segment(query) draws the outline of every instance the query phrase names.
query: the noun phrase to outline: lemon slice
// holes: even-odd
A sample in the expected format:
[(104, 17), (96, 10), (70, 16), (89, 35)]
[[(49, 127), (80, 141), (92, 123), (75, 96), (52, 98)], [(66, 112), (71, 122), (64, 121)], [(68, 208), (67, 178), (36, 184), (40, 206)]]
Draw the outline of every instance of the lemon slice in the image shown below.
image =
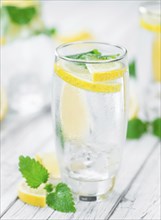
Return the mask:
[(146, 23), (148, 22), (143, 19), (140, 20), (140, 24), (144, 29), (154, 32), (161, 32), (161, 25), (159, 24), (155, 24), (155, 25), (150, 23)]
[(142, 19), (141, 17), (140, 22), (141, 27), (142, 27), (147, 30), (154, 32), (161, 32), (161, 31), (160, 15), (159, 14), (152, 12), (155, 14), (148, 15), (150, 14), (146, 14), (142, 15)]
[(43, 183), (40, 187), (36, 188), (38, 189), (33, 189), (28, 186), (25, 181), (24, 181), (20, 182), (20, 183), (18, 187), (18, 196), (20, 200), (30, 205), (41, 207), (45, 207), (46, 203), (46, 190), (43, 189), (44, 187)]
[(154, 80), (158, 82), (161, 82), (161, 35), (159, 34), (155, 36), (154, 41), (152, 47), (152, 60), (153, 68)]
[(91, 40), (93, 38), (91, 33), (86, 31), (82, 31), (80, 32), (72, 35), (66, 36), (62, 36), (58, 37), (58, 41), (60, 41), (62, 43), (67, 43), (76, 41)]
[(70, 64), (67, 68), (67, 65), (63, 65), (59, 63), (58, 62), (55, 66), (55, 70), (56, 74), (66, 82), (76, 87), (84, 89), (89, 91), (96, 92), (110, 93), (119, 92), (121, 89), (121, 85), (120, 83), (106, 82), (99, 83), (95, 83), (91, 80), (91, 76), (87, 69), (82, 68), (84, 67), (79, 67), (78, 65), (70, 63)]
[(7, 99), (6, 95), (2, 89), (0, 89), (0, 121), (2, 121), (5, 117), (7, 113), (8, 107)]
[(89, 112), (87, 108), (87, 105), (86, 100), (83, 93), (78, 89), (68, 84), (65, 84), (63, 89), (62, 92), (60, 106), (60, 111), (61, 123), (63, 131), (63, 133), (67, 139), (81, 139), (88, 133), (89, 129)]
[(35, 159), (41, 163), (48, 171), (51, 177), (55, 178), (57, 178), (55, 179), (60, 178), (60, 172), (57, 159), (55, 153), (53, 152), (48, 152), (46, 153), (40, 153), (35, 156)]
[(91, 72), (93, 82), (98, 82), (114, 80), (119, 78), (123, 76), (126, 71), (126, 68), (124, 68), (123, 64), (119, 62), (111, 62), (113, 63), (97, 64), (88, 64), (87, 66), (89, 70), (90, 74)]

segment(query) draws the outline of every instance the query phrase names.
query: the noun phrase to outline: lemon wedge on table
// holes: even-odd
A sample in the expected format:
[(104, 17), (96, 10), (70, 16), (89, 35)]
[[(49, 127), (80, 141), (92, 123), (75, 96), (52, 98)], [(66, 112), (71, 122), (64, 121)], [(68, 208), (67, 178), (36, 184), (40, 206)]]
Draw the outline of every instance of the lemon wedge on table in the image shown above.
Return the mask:
[(0, 121), (2, 121), (5, 117), (7, 113), (8, 107), (7, 98), (5, 93), (3, 89), (0, 89)]
[(61, 63), (58, 62), (55, 66), (55, 73), (66, 82), (76, 87), (84, 89), (89, 91), (96, 92), (110, 93), (119, 92), (121, 89), (121, 85), (120, 83), (108, 82), (93, 82), (92, 78), (91, 80), (91, 75), (88, 70), (78, 65), (71, 63), (68, 65)]
[(42, 164), (48, 171), (51, 177), (56, 178), (54, 179), (59, 179), (60, 177), (60, 172), (57, 159), (55, 153), (53, 152), (48, 152), (46, 153), (40, 153), (35, 156), (35, 159), (41, 163), (39, 164)]
[(41, 207), (45, 207), (46, 205), (46, 191), (44, 188), (43, 190), (44, 186), (43, 184), (39, 187), (37, 189), (33, 189), (28, 186), (25, 181), (24, 181), (20, 182), (20, 183), (18, 187), (18, 196), (20, 200), (30, 205)]

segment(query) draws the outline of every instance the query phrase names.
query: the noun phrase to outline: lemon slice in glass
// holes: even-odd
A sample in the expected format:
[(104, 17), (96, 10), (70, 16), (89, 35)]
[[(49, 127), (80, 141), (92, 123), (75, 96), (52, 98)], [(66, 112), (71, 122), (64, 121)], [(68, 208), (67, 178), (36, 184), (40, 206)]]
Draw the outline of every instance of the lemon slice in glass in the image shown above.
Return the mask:
[(24, 181), (20, 182), (20, 183), (18, 187), (18, 196), (20, 200), (30, 205), (41, 207), (45, 207), (46, 205), (46, 190), (44, 188), (44, 184), (43, 184), (39, 187), (37, 189), (33, 189), (28, 186), (25, 181)]
[(63, 129), (63, 134), (64, 134), (66, 138), (71, 139), (79, 140), (81, 139), (88, 133), (89, 129), (89, 112), (87, 106), (86, 100), (84, 94), (80, 90), (73, 86), (65, 83), (62, 92), (61, 96), (60, 109), (61, 124)]
[(110, 93), (119, 92), (121, 89), (121, 85), (120, 83), (106, 82), (93, 82), (90, 72), (85, 67), (80, 64), (82, 63), (77, 64), (73, 63), (61, 62), (57, 62), (59, 63), (55, 64), (55, 70), (56, 74), (66, 82), (76, 87), (84, 89), (89, 91), (96, 92)]
[(109, 62), (111, 63), (95, 64), (87, 64), (87, 67), (92, 76), (92, 81), (94, 82), (98, 82), (114, 80), (119, 78), (123, 76), (126, 71), (126, 69), (123, 65), (122, 63), (118, 62)]

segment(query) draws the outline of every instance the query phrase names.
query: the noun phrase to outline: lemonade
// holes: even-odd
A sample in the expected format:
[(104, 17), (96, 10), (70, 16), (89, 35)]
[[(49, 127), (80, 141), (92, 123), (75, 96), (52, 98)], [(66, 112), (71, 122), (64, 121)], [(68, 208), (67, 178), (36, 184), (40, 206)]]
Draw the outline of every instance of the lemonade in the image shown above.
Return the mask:
[(127, 89), (128, 71), (126, 61), (126, 51), (124, 48), (102, 43), (80, 42), (70, 44), (66, 44), (57, 48), (55, 65), (54, 86), (53, 113), (55, 124), (56, 143), (61, 174), (64, 181), (68, 183), (79, 200), (86, 201), (95, 201), (104, 199), (114, 186), (115, 180), (120, 164), (122, 148), (125, 140), (127, 123)]
[(161, 6), (159, 2), (154, 2), (152, 3), (146, 3), (140, 6), (139, 11), (140, 9), (140, 39), (139, 37), (140, 43), (138, 51), (138, 76), (140, 84), (141, 101), (142, 109), (145, 115), (146, 119), (152, 120), (156, 117), (160, 117), (160, 102), (161, 96), (160, 92), (161, 82), (161, 10)]

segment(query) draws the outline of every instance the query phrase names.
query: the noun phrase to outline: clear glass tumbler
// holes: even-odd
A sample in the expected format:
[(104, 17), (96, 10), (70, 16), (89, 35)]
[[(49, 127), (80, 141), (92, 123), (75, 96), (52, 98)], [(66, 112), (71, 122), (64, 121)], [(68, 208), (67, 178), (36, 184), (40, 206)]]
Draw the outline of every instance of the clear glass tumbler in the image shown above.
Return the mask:
[(143, 114), (146, 119), (151, 120), (155, 118), (160, 116), (160, 105), (161, 95), (160, 91), (161, 85), (161, 2), (152, 1), (154, 2), (144, 3), (139, 7), (140, 17), (140, 27), (139, 42), (138, 57), (137, 64), (138, 72), (138, 76), (140, 87), (140, 101), (141, 107)]
[(64, 44), (56, 48), (53, 101), (52, 105), (53, 109), (53, 115), (55, 123), (55, 138), (58, 157), (62, 178), (71, 188), (77, 199), (84, 201), (96, 201), (105, 199), (109, 192), (113, 189), (116, 177), (120, 164), (122, 149), (126, 138), (127, 118), (127, 91), (128, 79), (127, 52), (125, 48), (104, 43), (90, 42), (74, 42), (76, 43)]

